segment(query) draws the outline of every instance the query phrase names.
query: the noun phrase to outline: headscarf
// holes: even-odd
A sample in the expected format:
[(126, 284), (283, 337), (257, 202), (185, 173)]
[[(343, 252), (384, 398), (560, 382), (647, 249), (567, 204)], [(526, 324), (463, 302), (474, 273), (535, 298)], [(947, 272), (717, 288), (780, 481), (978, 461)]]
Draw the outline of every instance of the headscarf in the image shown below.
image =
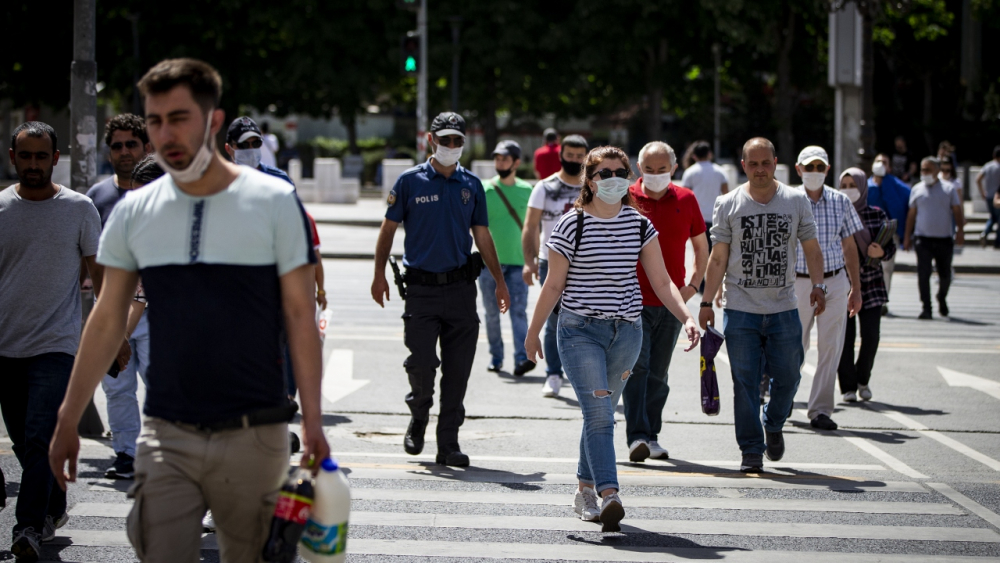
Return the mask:
[[(864, 172), (860, 168), (852, 167), (845, 170), (840, 176), (841, 181), (845, 176), (849, 176), (853, 179), (860, 194), (860, 196), (857, 201), (853, 202), (856, 211), (861, 212), (864, 208), (868, 206), (867, 200), (868, 188), (867, 180)], [(863, 258), (868, 259), (868, 248), (872, 241), (870, 230), (866, 227), (853, 234), (857, 246)]]

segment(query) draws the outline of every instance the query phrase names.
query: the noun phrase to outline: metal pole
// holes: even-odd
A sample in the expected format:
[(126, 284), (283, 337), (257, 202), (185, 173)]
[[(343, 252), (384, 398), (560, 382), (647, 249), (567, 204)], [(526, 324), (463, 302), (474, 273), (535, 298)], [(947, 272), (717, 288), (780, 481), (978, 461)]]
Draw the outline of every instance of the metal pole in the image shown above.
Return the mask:
[(712, 49), (714, 57), (715, 70), (714, 77), (714, 131), (713, 152), (716, 159), (718, 159), (720, 154), (721, 136), (721, 84), (720, 73), (721, 63), (720, 48), (718, 44), (713, 44)]
[(427, 0), (420, 0), (417, 23), (420, 43), (420, 57), (417, 90), (417, 153), (415, 161), (419, 162), (423, 161), (426, 154), (426, 132), (428, 127), (427, 102)]
[(74, 57), (71, 68), (71, 99), (70, 103), (71, 123), (70, 145), (71, 149), (71, 188), (79, 192), (85, 192), (93, 182), (96, 176), (97, 109), (96, 94), (97, 75), (95, 57), (96, 0), (74, 0), (74, 40), (73, 53)]

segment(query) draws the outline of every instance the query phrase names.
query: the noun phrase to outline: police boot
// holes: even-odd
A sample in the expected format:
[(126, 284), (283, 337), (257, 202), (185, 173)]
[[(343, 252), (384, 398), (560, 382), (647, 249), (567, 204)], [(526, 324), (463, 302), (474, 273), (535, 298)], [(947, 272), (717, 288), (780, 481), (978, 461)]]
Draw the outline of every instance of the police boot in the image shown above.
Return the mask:
[(471, 464), (468, 456), (460, 451), (458, 443), (451, 443), (444, 447), (440, 446), (436, 458), (436, 464), (455, 467), (467, 467)]
[(411, 455), (419, 455), (422, 451), (424, 447), (424, 436), (428, 421), (411, 418), (411, 420), (404, 439), (404, 448), (406, 452)]

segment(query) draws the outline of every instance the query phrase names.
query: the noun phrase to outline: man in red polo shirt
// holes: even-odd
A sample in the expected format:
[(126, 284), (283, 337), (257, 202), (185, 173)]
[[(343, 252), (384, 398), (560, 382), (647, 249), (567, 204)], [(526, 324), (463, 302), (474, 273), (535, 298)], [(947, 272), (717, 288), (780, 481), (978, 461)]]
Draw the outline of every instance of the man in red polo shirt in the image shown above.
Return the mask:
[[(705, 225), (696, 196), (690, 190), (671, 184), (671, 177), (677, 166), (675, 151), (665, 143), (656, 141), (646, 144), (639, 154), (639, 166), (643, 176), (629, 188), (640, 212), (650, 219), (659, 234), (659, 243), (667, 271), (685, 302), (695, 295), (706, 271), (708, 259), (708, 244)], [(669, 394), (668, 367), (683, 325), (666, 308), (656, 296), (640, 262), (637, 269), (643, 300), (642, 324), (643, 328), (642, 347), (629, 381), (623, 392), (627, 439), (630, 461), (639, 462), (648, 458), (669, 459), (668, 451), (657, 443), (662, 424), (662, 412)], [(694, 251), (694, 270), (689, 280), (685, 281), (685, 259), (686, 243), (690, 238)]]
[(543, 133), (545, 140), (545, 144), (534, 152), (534, 166), (537, 179), (545, 179), (561, 171), (561, 148), (558, 142), (558, 132), (553, 128), (547, 128)]

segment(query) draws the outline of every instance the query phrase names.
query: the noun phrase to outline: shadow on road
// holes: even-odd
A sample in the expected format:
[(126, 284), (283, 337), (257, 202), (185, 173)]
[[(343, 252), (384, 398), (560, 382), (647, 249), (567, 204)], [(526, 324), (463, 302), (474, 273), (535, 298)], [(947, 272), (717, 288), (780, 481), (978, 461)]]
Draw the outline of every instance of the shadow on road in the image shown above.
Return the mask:
[[(673, 548), (698, 549), (696, 558), (700, 560), (723, 559), (723, 552), (750, 551), (745, 549), (736, 548), (704, 546), (688, 539), (659, 533), (648, 532), (636, 527), (622, 524), (622, 531), (629, 534), (630, 543), (638, 540), (644, 543), (642, 547), (631, 545), (621, 545), (622, 541), (627, 537), (622, 534), (606, 534), (599, 540), (592, 540), (573, 534), (567, 535), (567, 539), (578, 544), (584, 544), (596, 546), (609, 547), (619, 551), (639, 553), (648, 553), (652, 543), (657, 548)], [(595, 523), (595, 532), (600, 532), (600, 524)], [(685, 559), (683, 555), (677, 554), (677, 559)]]

